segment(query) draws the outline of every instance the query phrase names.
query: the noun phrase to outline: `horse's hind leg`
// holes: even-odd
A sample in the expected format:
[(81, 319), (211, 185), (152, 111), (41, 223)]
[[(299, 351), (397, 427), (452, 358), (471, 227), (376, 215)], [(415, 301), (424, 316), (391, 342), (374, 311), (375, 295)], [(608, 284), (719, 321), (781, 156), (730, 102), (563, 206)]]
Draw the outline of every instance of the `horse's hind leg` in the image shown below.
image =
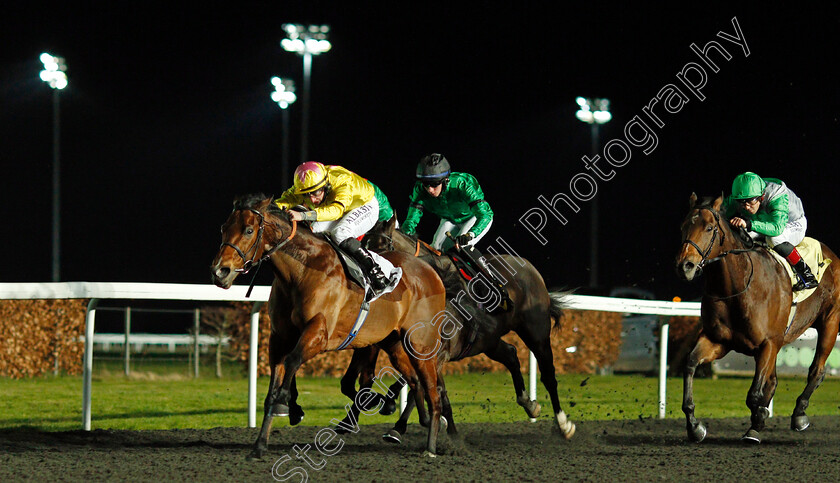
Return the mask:
[(760, 432), (765, 428), (765, 421), (769, 414), (768, 406), (773, 397), (777, 385), (776, 368), (776, 360), (779, 348), (772, 342), (766, 341), (760, 348), (755, 358), (756, 370), (753, 381), (748, 394), (746, 403), (751, 412), (751, 426), (741, 439), (750, 443), (760, 443)]
[(571, 439), (575, 432), (576, 428), (575, 424), (567, 417), (560, 404), (557, 389), (557, 384), (553, 359), (553, 355), (550, 343), (549, 330), (546, 330), (544, 336), (537, 338), (532, 335), (529, 331), (517, 331), (518, 335), (522, 338), (527, 347), (533, 352), (538, 364), (540, 374), (540, 378), (551, 400), (557, 427), (565, 439)]
[(438, 390), (441, 400), (441, 413), (443, 418), (445, 418), (447, 434), (451, 436), (455, 436), (457, 432), (455, 426), (450, 402), (448, 398), (448, 394), (446, 389), (444, 380), (438, 372)]
[(493, 360), (503, 364), (508, 370), (511, 376), (514, 386), (517, 404), (523, 407), (529, 418), (538, 418), (541, 408), (537, 401), (531, 400), (526, 390), (521, 370), (516, 348), (512, 345), (500, 339), (494, 348), (485, 352), (488, 357)]
[(703, 423), (696, 419), (694, 412), (695, 408), (693, 397), (693, 382), (696, 370), (700, 364), (713, 361), (723, 356), (727, 352), (723, 346), (709, 340), (705, 335), (701, 333), (696, 343), (694, 348), (689, 354), (687, 358), (684, 373), (684, 387), (682, 409), (686, 417), (686, 425), (688, 438), (695, 442), (700, 442), (706, 437), (707, 431)]
[(825, 376), (825, 363), (834, 347), (838, 331), (838, 319), (840, 319), (840, 309), (834, 309), (823, 319), (825, 323), (819, 325), (815, 356), (809, 369), (806, 387), (797, 400), (791, 419), (791, 430), (802, 431), (808, 428), (810, 424), (809, 419), (805, 412), (809, 405), (810, 397), (823, 380)]

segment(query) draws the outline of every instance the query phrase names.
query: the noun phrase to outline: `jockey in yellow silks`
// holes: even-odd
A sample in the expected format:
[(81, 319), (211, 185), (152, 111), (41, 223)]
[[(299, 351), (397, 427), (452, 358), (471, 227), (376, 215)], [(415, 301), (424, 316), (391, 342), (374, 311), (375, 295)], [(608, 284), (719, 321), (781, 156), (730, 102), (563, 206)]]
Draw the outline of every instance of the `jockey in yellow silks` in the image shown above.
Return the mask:
[(309, 161), (298, 166), (294, 174), (294, 185), (275, 200), (275, 204), (284, 210), (299, 205), (306, 207), (306, 211), (289, 211), (290, 218), (296, 221), (311, 221), (311, 230), (315, 233), (324, 233), (331, 237), (341, 248), (356, 260), (367, 273), (374, 289), (380, 291), (387, 287), (389, 280), (367, 250), (362, 247), (358, 238), (368, 232), (378, 220), (380, 209), (373, 185), (360, 176), (341, 166), (326, 166), (319, 162)]

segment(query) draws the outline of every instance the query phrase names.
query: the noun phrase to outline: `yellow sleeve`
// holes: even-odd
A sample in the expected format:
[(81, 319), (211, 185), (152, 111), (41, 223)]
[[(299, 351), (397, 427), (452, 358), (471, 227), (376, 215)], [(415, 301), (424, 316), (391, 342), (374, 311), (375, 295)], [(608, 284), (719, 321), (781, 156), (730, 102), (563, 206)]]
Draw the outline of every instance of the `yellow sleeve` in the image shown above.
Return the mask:
[(287, 189), (278, 199), (277, 197), (274, 202), (279, 208), (284, 209), (288, 209), (294, 206), (300, 205), (304, 204), (304, 200), (302, 196), (294, 194), (294, 187)]
[(315, 209), (317, 221), (332, 221), (340, 219), (348, 211), (354, 197), (352, 188), (347, 182), (338, 186), (334, 186), (332, 195), (333, 201), (326, 205), (317, 207)]

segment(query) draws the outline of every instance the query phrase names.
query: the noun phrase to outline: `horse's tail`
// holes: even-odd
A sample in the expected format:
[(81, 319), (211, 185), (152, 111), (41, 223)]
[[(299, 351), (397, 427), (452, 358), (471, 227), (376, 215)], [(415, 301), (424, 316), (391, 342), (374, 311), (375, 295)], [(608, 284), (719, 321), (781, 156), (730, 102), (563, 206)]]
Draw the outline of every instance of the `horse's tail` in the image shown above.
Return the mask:
[(550, 316), (553, 322), (553, 327), (559, 327), (561, 318), (563, 314), (563, 308), (568, 306), (569, 301), (568, 297), (573, 294), (574, 290), (558, 290), (549, 292), (550, 300), (550, 305), (549, 310)]

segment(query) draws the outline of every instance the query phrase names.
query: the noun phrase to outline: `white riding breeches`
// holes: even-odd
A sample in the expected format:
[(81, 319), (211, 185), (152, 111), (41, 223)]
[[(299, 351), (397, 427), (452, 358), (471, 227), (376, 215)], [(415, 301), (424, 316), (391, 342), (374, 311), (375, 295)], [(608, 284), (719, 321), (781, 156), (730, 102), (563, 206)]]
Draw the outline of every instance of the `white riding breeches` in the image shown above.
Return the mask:
[(789, 221), (780, 235), (773, 237), (766, 237), (769, 245), (772, 246), (776, 246), (784, 242), (788, 242), (795, 247), (801, 243), (806, 235), (807, 225), (807, 220), (805, 216), (803, 216), (793, 222)]
[(379, 208), (378, 200), (374, 197), (370, 202), (348, 212), (339, 220), (315, 222), (311, 226), (312, 233), (326, 233), (338, 244), (349, 238), (357, 238), (367, 233), (375, 224), (378, 218)]
[[(432, 241), (432, 247), (438, 250), (445, 251), (455, 245), (454, 242), (446, 236), (446, 232), (450, 232), (452, 236), (456, 237), (469, 232), (477, 220), (475, 216), (462, 223), (454, 223), (448, 220), (442, 219)], [(476, 237), (469, 242), (467, 246), (472, 246), (482, 239), (489, 229), (492, 224), (492, 219), (482, 233), (475, 233)]]

